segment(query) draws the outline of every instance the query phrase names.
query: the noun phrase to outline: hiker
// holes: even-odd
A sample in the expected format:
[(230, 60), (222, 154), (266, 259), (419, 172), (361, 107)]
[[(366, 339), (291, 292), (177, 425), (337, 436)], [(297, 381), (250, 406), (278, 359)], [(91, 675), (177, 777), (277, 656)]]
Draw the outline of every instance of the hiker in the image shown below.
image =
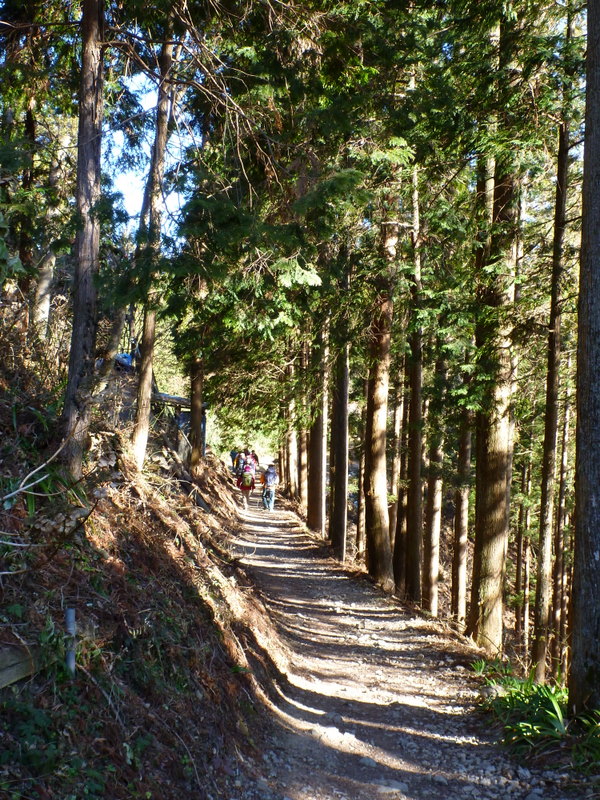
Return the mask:
[(256, 470), (258, 466), (258, 459), (254, 451), (250, 452), (246, 450), (246, 464), (249, 465), (254, 476), (256, 474)]
[(269, 511), (274, 511), (275, 493), (275, 488), (278, 482), (278, 476), (274, 464), (270, 463), (268, 466), (266, 471), (261, 475), (261, 483), (263, 486), (262, 497), (263, 507)]
[(232, 465), (232, 469), (234, 469), (235, 471), (236, 461), (239, 451), (239, 450), (235, 448), (231, 450), (229, 454), (231, 459)]
[(243, 470), (237, 481), (237, 484), (242, 493), (242, 500), (244, 509), (248, 509), (249, 500), (252, 492), (255, 487), (254, 475), (250, 466), (251, 465), (246, 465)]
[(235, 471), (238, 476), (242, 474), (246, 461), (246, 457), (244, 451), (240, 450), (237, 454), (235, 465)]

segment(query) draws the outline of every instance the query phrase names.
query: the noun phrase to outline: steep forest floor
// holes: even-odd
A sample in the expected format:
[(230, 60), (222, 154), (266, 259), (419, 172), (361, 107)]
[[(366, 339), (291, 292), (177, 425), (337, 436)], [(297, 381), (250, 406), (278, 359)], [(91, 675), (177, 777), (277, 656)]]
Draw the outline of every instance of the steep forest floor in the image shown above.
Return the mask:
[[(228, 470), (213, 457), (196, 487), (189, 484), (165, 438), (155, 440), (146, 476), (133, 469), (121, 437), (97, 424), (93, 434), (93, 469), (84, 484), (86, 499), (44, 497), (28, 512), (24, 504), (6, 504), (1, 522), (5, 540), (0, 626), (2, 647), (20, 645), (36, 656), (36, 675), (0, 690), (0, 798), (14, 800), (82, 800), (86, 798), (172, 800), (365, 800), (382, 795), (399, 800), (462, 799), (558, 800), (593, 796), (593, 786), (551, 766), (518, 766), (495, 744), (487, 720), (474, 708), (479, 685), (468, 666), (479, 654), (458, 635), (380, 593), (362, 573), (340, 566), (284, 502), (270, 515), (255, 503), (244, 513)], [(72, 678), (63, 665), (69, 641), (63, 630), (65, 608), (77, 610), (77, 672)], [(19, 452), (4, 453), (4, 471)]]

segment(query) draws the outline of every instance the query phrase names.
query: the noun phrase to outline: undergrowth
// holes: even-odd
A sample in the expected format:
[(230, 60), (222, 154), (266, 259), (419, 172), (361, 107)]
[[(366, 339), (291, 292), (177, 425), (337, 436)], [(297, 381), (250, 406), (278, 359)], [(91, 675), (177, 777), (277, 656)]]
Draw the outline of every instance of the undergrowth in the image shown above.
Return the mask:
[(478, 660), (471, 665), (477, 674), (485, 677), (486, 683), (491, 689), (490, 695), (483, 703), (483, 707), (497, 719), (503, 730), (503, 743), (518, 756), (557, 762), (588, 774), (600, 773), (600, 709), (574, 716), (568, 716), (568, 691), (564, 686), (536, 683), (532, 673), (526, 678), (515, 677), (508, 662)]
[[(0, 796), (10, 799), (59, 797), (63, 800), (138, 798), (161, 800), (204, 791), (206, 797), (217, 797), (222, 764), (232, 776), (239, 767), (234, 752), (253, 749), (248, 726), (253, 710), (247, 700), (246, 677), (228, 640), (227, 626), (216, 621), (208, 597), (221, 601), (219, 577), (193, 527), (169, 508), (166, 501), (146, 486), (123, 479), (118, 487), (105, 487), (84, 527), (64, 542), (48, 562), (38, 564), (35, 556), (19, 562), (20, 570), (4, 588), (0, 630), (4, 644), (24, 644), (35, 655), (37, 671), (33, 679), (0, 689)], [(68, 605), (77, 608), (77, 670), (73, 679), (64, 667), (67, 638), (64, 628), (64, 610)], [(185, 499), (173, 497), (170, 502), (182, 503)]]

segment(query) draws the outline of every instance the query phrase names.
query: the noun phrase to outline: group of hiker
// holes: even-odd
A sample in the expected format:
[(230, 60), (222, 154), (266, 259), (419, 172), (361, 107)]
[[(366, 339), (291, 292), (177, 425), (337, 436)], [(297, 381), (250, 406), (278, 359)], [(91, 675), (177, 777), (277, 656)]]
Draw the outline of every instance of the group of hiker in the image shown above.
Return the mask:
[(231, 449), (230, 453), (232, 468), (237, 478), (237, 485), (241, 490), (244, 509), (248, 507), (250, 498), (253, 491), (256, 487), (257, 472), (262, 489), (262, 503), (264, 508), (269, 511), (273, 511), (275, 499), (275, 489), (278, 482), (278, 476), (274, 464), (270, 463), (264, 471), (260, 470), (259, 458), (255, 451), (247, 448), (242, 450)]

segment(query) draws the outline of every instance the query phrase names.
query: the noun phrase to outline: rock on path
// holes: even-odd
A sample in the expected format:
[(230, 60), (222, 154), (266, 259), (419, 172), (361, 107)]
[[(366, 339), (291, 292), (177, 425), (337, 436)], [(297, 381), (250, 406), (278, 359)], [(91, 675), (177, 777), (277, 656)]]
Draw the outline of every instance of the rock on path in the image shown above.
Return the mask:
[(529, 769), (515, 762), (498, 746), (474, 706), (478, 691), (468, 664), (478, 656), (461, 639), (445, 631), (441, 624), (412, 613), (365, 581), (351, 576), (339, 563), (328, 557), (320, 541), (306, 531), (296, 516), (286, 511), (264, 512), (253, 505), (247, 513), (236, 544), (243, 564), (259, 589), (289, 660), (286, 679), (279, 682), (272, 707), (273, 725), (255, 786), (241, 781), (229, 800), (397, 800), (561, 800), (593, 796), (583, 785), (572, 786), (566, 773)]

